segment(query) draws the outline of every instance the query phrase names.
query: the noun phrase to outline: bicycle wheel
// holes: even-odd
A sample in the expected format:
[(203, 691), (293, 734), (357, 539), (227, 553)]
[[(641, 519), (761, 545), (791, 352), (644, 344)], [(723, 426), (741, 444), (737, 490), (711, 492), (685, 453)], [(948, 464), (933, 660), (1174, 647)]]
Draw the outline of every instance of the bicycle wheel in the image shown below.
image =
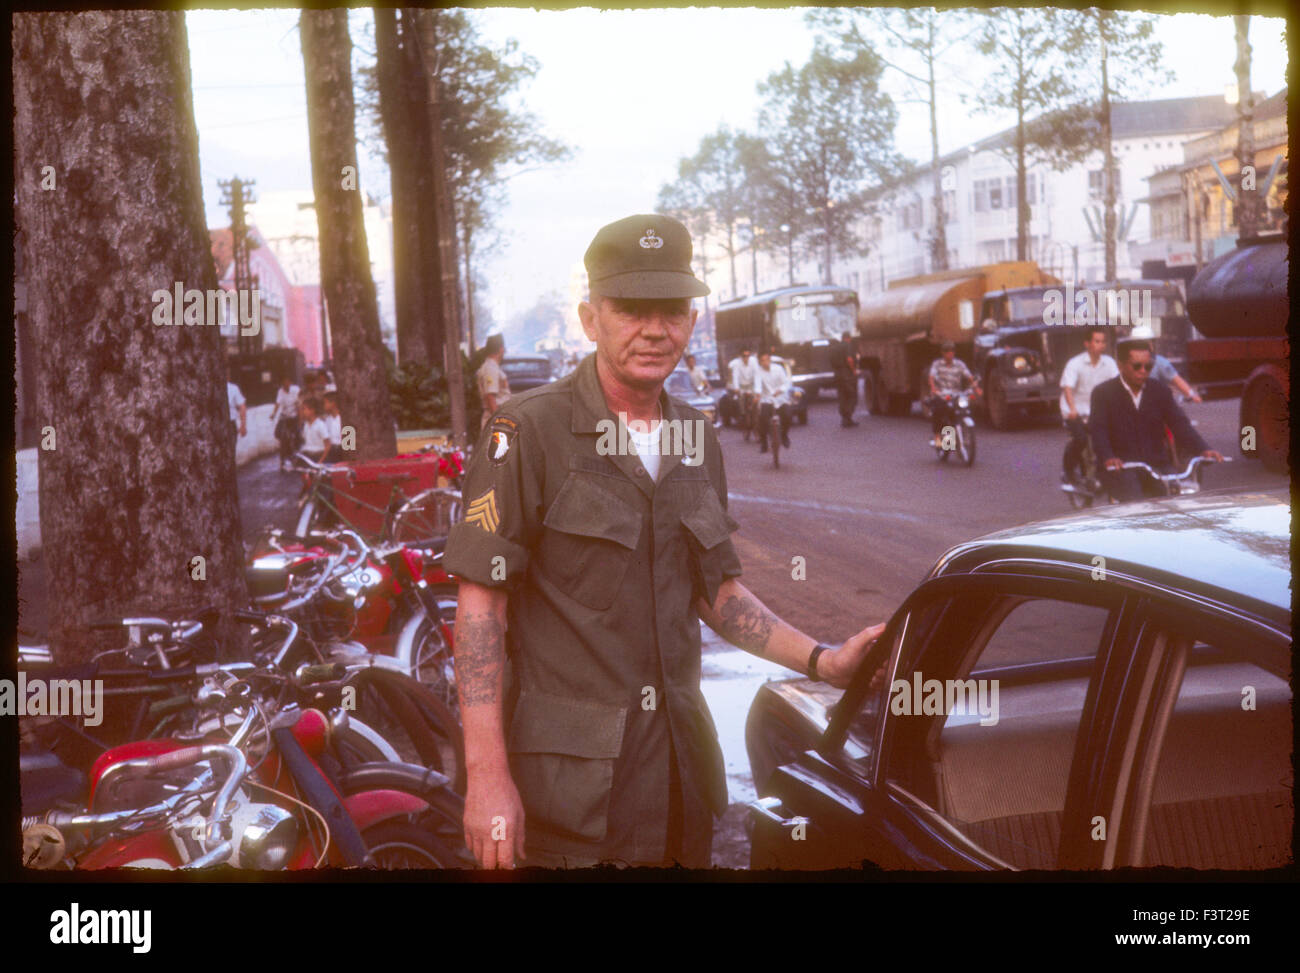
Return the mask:
[(421, 492), (407, 499), (392, 515), (388, 532), (389, 538), (396, 542), (417, 547), (447, 536), (452, 525), (462, 519), (462, 500), (460, 492), (451, 488), (436, 487)]
[(457, 718), (433, 691), (403, 673), (376, 666), (359, 670), (350, 684), (356, 687), (355, 711), (394, 747), (403, 760), (412, 761), (436, 770), (452, 780), (456, 791), (463, 793), (465, 782), (465, 764), (463, 735)]
[(958, 452), (965, 465), (970, 466), (974, 463), (976, 452), (976, 435), (974, 429), (962, 426), (958, 431)]
[[(431, 690), (459, 720), (458, 699), (455, 682), (454, 661), (452, 648), (441, 626), (428, 616), (424, 614), (413, 638), (412, 672), (419, 682)], [(456, 596), (454, 592), (450, 595), (436, 593), (440, 612), (446, 625), (454, 629), (456, 605)]]
[(781, 446), (781, 429), (779, 416), (774, 411), (773, 418), (769, 425), (768, 436), (773, 457), (774, 468), (779, 469), (779, 458)]

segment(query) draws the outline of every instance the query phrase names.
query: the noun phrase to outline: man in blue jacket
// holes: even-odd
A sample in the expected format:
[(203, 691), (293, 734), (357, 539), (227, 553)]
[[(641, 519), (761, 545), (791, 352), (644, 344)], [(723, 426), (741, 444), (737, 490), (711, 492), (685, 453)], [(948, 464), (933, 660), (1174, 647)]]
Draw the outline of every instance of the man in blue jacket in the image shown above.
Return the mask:
[(1104, 466), (1107, 488), (1116, 499), (1125, 501), (1164, 494), (1160, 486), (1137, 470), (1120, 470), (1123, 462), (1140, 461), (1163, 473), (1171, 472), (1166, 449), (1166, 427), (1173, 432), (1177, 446), (1187, 454), (1196, 453), (1215, 461), (1222, 461), (1222, 455), (1210, 449), (1175, 402), (1169, 389), (1161, 383), (1147, 381), (1154, 363), (1154, 351), (1149, 341), (1120, 342), (1118, 350), (1119, 376), (1097, 385), (1092, 392), (1090, 430), (1098, 462)]

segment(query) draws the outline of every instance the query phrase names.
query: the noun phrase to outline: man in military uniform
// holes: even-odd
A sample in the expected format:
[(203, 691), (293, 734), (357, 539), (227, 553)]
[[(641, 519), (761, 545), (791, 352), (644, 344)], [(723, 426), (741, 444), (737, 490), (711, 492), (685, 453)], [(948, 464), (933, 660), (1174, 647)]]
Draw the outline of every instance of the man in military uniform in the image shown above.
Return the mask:
[[(454, 656), (468, 772), (464, 825), (467, 844), (483, 867), (571, 867), (600, 864), (709, 866), (713, 821), (727, 804), (723, 759), (701, 688), (700, 617), (739, 647), (837, 685), (845, 686), (883, 626), (862, 630), (838, 649), (822, 646), (774, 616), (740, 582), (722, 458), (714, 430), (703, 416), (662, 391), (690, 337), (697, 316), (690, 299), (709, 292), (691, 273), (691, 241), (684, 225), (655, 214), (632, 216), (601, 228), (584, 256), (592, 295), (578, 307), (581, 324), (598, 349), (562, 380), (511, 398), (487, 425), (467, 472), (465, 521), (452, 527), (444, 567), (461, 578)], [(693, 434), (704, 448), (672, 449)], [(660, 437), (630, 434), (634, 428), (665, 433)]]

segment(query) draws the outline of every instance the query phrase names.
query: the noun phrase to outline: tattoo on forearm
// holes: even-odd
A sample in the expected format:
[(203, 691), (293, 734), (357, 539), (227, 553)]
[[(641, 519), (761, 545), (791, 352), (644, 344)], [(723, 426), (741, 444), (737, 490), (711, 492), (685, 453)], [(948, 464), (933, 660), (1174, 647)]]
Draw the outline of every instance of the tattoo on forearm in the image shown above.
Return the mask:
[(734, 644), (744, 649), (761, 654), (766, 648), (777, 621), (776, 617), (755, 599), (730, 595), (717, 610), (723, 625), (723, 634)]
[(486, 614), (464, 615), (457, 618), (455, 628), (454, 659), (456, 682), (461, 705), (468, 706), (496, 702), (499, 697), (499, 686), (504, 658), (504, 630), (495, 615)]

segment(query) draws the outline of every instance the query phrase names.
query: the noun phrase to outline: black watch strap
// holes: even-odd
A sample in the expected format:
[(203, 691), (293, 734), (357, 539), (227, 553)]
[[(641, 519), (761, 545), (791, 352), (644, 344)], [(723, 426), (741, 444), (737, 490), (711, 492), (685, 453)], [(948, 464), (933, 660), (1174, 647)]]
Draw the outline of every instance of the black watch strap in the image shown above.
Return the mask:
[(831, 649), (831, 647), (820, 643), (815, 646), (810, 655), (807, 668), (807, 672), (810, 679), (815, 682), (820, 682), (824, 681), (819, 675), (817, 671), (817, 660), (822, 653)]

